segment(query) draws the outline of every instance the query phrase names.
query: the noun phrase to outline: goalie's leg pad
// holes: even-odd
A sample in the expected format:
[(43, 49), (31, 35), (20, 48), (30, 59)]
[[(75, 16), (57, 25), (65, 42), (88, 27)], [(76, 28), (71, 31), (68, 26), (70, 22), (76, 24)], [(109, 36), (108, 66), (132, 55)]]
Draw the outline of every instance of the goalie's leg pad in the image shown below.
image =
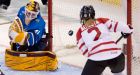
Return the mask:
[(49, 51), (45, 51), (31, 52), (16, 52), (12, 50), (8, 49), (6, 49), (5, 56), (5, 62), (7, 66), (13, 69), (18, 70), (33, 71), (43, 70), (52, 71), (56, 70), (58, 67), (58, 61), (56, 56), (55, 53)]

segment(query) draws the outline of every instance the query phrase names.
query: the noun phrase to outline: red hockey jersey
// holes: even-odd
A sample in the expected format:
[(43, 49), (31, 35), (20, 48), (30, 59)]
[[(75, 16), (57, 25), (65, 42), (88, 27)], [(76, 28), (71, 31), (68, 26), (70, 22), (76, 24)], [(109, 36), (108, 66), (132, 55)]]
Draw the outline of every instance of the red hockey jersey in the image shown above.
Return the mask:
[(114, 58), (120, 55), (122, 52), (121, 48), (115, 43), (115, 41), (110, 34), (110, 32), (116, 32), (120, 31), (119, 32), (127, 33), (131, 33), (133, 32), (132, 28), (131, 30), (127, 24), (116, 21), (111, 20), (106, 18), (97, 18), (96, 21), (97, 22), (92, 24), (96, 24), (94, 27), (94, 25), (90, 27), (85, 27), (85, 25), (82, 25), (77, 32), (76, 36), (77, 40), (77, 45), (80, 50), (83, 54), (84, 55), (88, 57), (88, 59), (94, 60), (97, 61), (106, 60)]

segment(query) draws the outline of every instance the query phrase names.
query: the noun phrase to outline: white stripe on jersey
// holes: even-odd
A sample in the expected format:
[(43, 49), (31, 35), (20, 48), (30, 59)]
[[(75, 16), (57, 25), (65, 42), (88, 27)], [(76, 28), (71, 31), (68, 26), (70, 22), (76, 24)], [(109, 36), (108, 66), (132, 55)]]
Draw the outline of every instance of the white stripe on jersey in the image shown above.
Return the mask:
[(34, 43), (34, 37), (33, 33), (29, 32), (27, 32), (31, 34), (32, 38), (32, 44), (29, 43), (29, 39), (27, 42), (28, 42), (28, 46), (32, 45), (33, 47)]

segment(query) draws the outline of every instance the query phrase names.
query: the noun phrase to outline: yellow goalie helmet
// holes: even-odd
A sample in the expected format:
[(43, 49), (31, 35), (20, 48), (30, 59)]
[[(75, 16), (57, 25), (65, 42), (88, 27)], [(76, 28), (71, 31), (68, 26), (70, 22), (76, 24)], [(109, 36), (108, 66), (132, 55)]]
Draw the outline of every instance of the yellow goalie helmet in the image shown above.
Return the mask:
[(32, 0), (28, 3), (27, 4), (25, 10), (25, 16), (30, 19), (35, 19), (40, 11), (40, 7), (38, 2)]

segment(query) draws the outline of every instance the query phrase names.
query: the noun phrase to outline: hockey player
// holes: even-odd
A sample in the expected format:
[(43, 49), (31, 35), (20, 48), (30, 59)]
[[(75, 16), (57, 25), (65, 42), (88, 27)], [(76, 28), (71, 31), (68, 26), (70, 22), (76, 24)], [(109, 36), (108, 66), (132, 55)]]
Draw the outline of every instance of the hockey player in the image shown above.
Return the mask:
[(12, 50), (21, 51), (36, 51), (45, 49), (47, 44), (47, 40), (43, 38), (46, 38), (45, 26), (45, 22), (41, 16), (40, 14), (40, 10), (39, 3), (35, 1), (30, 1), (32, 2), (27, 3), (27, 5), (23, 7), (21, 7), (18, 13), (17, 17), (13, 22), (9, 29), (9, 37), (11, 41)]
[(106, 18), (95, 18), (95, 11), (93, 7), (94, 6), (88, 5), (90, 6), (83, 6), (80, 12), (80, 17), (82, 25), (77, 32), (76, 39), (77, 37), (77, 45), (80, 50), (81, 51), (83, 55), (88, 57), (88, 59), (86, 63), (82, 73), (81, 75), (101, 75), (105, 68), (108, 67), (110, 68), (112, 73), (115, 75), (123, 75), (122, 71), (124, 70), (125, 62), (125, 58), (123, 53), (121, 49), (115, 42), (115, 40), (113, 40), (110, 34), (110, 32), (121, 32), (124, 34), (128, 34), (124, 36), (127, 37), (133, 32), (133, 28), (124, 23), (116, 21)]

